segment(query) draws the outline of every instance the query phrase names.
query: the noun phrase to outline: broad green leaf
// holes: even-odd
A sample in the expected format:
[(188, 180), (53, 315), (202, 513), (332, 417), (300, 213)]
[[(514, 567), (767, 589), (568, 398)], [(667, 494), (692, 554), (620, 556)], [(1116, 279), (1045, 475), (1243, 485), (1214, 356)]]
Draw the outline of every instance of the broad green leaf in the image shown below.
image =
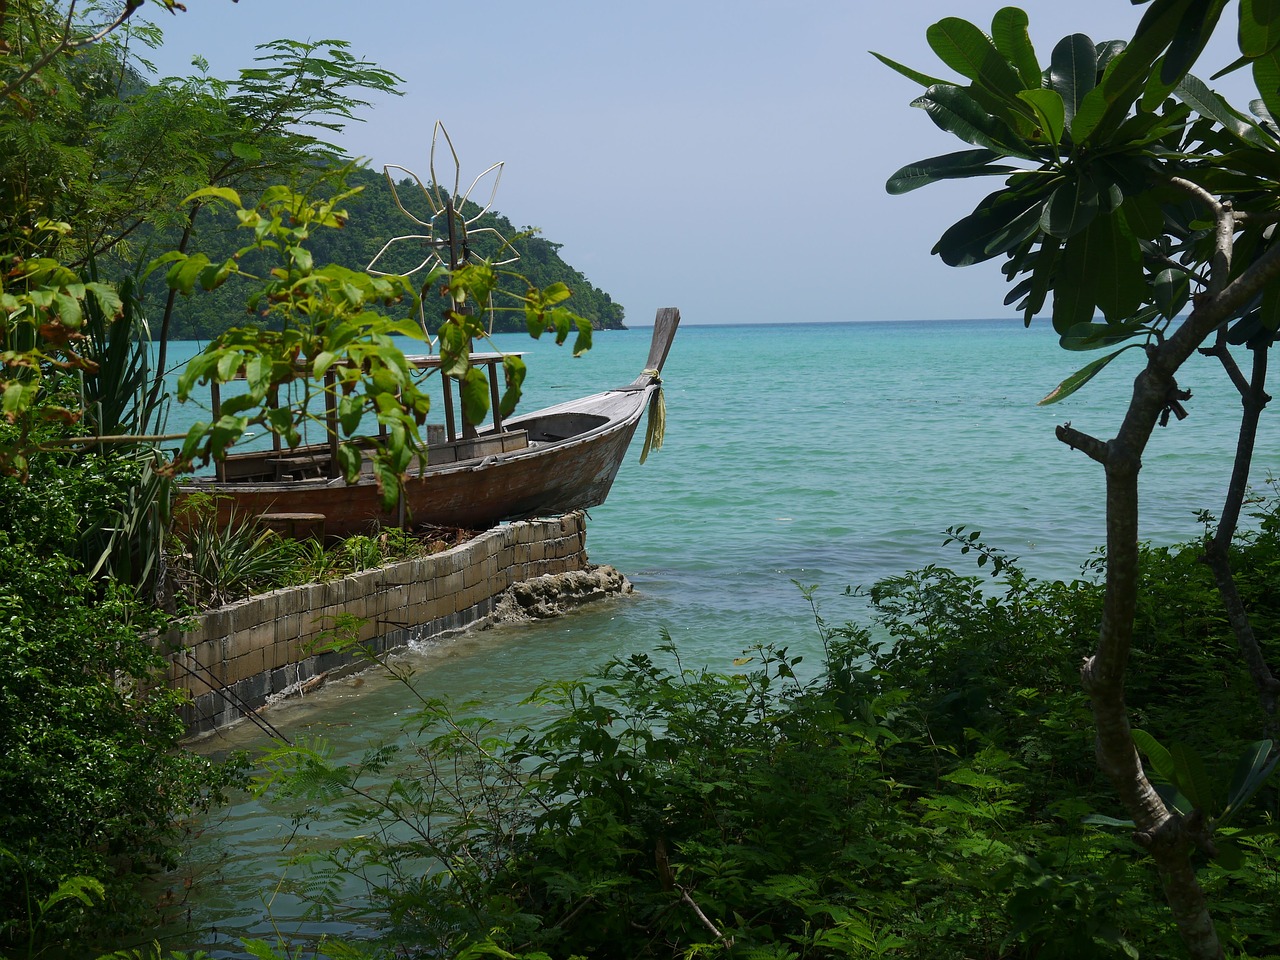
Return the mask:
[(1170, 749), (1177, 776), (1175, 783), (1183, 794), (1191, 801), (1195, 808), (1210, 813), (1216, 812), (1216, 807), (1213, 786), (1199, 754), (1183, 742), (1174, 742)]
[(996, 95), (1006, 98), (1014, 98), (1025, 87), (1018, 74), (983, 31), (972, 23), (957, 17), (948, 17), (928, 27), (925, 35), (930, 46), (942, 61), (961, 75), (979, 84)]
[(243, 355), (235, 350), (225, 350), (217, 353), (216, 367), (217, 377), (220, 382), (229, 382), (237, 376), (243, 363)]
[(916, 82), (925, 87), (929, 87), (941, 84), (946, 84), (948, 81), (927, 75), (899, 63), (881, 54), (871, 51), (871, 55), (896, 72)]
[(1073, 351), (1087, 351), (1114, 346), (1144, 332), (1132, 326), (1123, 326), (1105, 323), (1101, 324), (1091, 322), (1074, 326), (1060, 336), (1060, 347)]
[(1136, 746), (1147, 758), (1153, 770), (1164, 780), (1170, 783), (1176, 783), (1176, 770), (1171, 753), (1152, 736), (1144, 730), (1134, 729), (1130, 732)]
[(1244, 807), (1256, 792), (1274, 772), (1280, 762), (1280, 754), (1268, 761), (1274, 745), (1272, 740), (1264, 739), (1248, 745), (1238, 761), (1228, 791), (1228, 799), (1219, 823), (1224, 826), (1240, 809)]
[(577, 332), (572, 349), (573, 357), (578, 357), (589, 351), (592, 346), (593, 329), (590, 321), (582, 317), (576, 317), (575, 322)]
[(911, 104), (924, 110), (938, 127), (969, 143), (1005, 154), (1031, 159), (1036, 159), (1030, 147), (1006, 124), (988, 112), (963, 88), (950, 85), (934, 85)]
[(337, 354), (328, 350), (321, 350), (315, 357), (312, 367), (312, 375), (317, 378), (322, 378), (334, 363), (339, 359)]
[(1092, 179), (1078, 171), (1075, 179), (1064, 183), (1055, 190), (1044, 207), (1040, 219), (1040, 227), (1048, 234), (1062, 240), (1072, 237), (1088, 227), (1098, 215), (1099, 201), (1098, 191)]
[[(1280, 9), (1280, 4), (1268, 3), (1264, 0), (1240, 0), (1240, 10), (1239, 43), (1242, 54), (1251, 58), (1272, 52), (1280, 41), (1280, 18), (1264, 19), (1257, 8), (1269, 8)], [(1270, 9), (1261, 13), (1271, 13)]]
[(987, 196), (973, 213), (954, 224), (944, 232), (932, 251), (950, 266), (962, 266), (984, 261), (1012, 249), (1038, 230), (1042, 197), (1038, 192), (1027, 190), (1021, 192), (1003, 191)]
[(1119, 40), (1114, 40), (1097, 44), (1096, 49), (1098, 71), (1104, 71), (1111, 61), (1126, 48), (1126, 42)]
[(191, 294), (201, 274), (209, 264), (209, 260), (202, 252), (175, 262), (166, 275), (166, 282), (170, 288), (186, 295)]
[(223, 415), (211, 427), (208, 435), (209, 449), (212, 456), (217, 459), (224, 459), (227, 449), (231, 446), (242, 436), (247, 423), (245, 418), (228, 415)]
[(562, 282), (557, 281), (543, 288), (541, 292), (541, 300), (546, 306), (551, 306), (561, 302), (567, 299), (571, 296), (571, 292), (567, 286)]
[(245, 375), (251, 391), (260, 396), (264, 396), (270, 384), (272, 368), (272, 364), (269, 358), (261, 354), (255, 354), (245, 363)]
[(1280, 0), (1252, 0), (1251, 6), (1253, 18), (1260, 24), (1272, 25), (1280, 18)]
[(338, 418), (343, 435), (349, 437), (357, 431), (364, 414), (364, 396), (359, 393), (351, 393), (341, 396), (338, 405)]
[(74, 297), (62, 292), (57, 292), (54, 299), (59, 320), (64, 327), (70, 330), (78, 330), (83, 323), (83, 314), (80, 301)]
[(1276, 143), (1252, 122), (1244, 118), (1221, 97), (1197, 78), (1188, 73), (1176, 88), (1177, 95), (1198, 113), (1217, 121), (1226, 130), (1239, 139), (1247, 143), (1273, 148)]
[[(1065, 242), (1062, 275), (1072, 277), (1075, 296), (1092, 301), (1111, 322), (1120, 322), (1131, 316), (1140, 306), (1146, 293), (1140, 245), (1128, 227), (1121, 210), (1108, 215), (1099, 215), (1081, 232)], [(1056, 297), (1054, 323), (1059, 333), (1091, 318), (1080, 313), (1084, 308), (1078, 305), (1069, 322), (1060, 327)], [(1056, 293), (1060, 296), (1063, 291), (1061, 283)]]
[(1191, 0), (1186, 13), (1177, 27), (1159, 69), (1159, 76), (1165, 84), (1173, 85), (1186, 75), (1205, 48), (1228, 0)]
[(1172, 268), (1166, 268), (1156, 275), (1153, 286), (1154, 300), (1162, 315), (1167, 319), (1173, 319), (1186, 305), (1190, 297), (1190, 281), (1188, 275), (1183, 271)]
[(520, 357), (506, 354), (503, 358), (503, 368), (505, 384), (505, 388), (500, 401), (500, 412), (503, 417), (509, 416), (515, 409), (521, 396), (523, 383), (527, 372), (526, 365)]
[(90, 282), (85, 285), (88, 292), (92, 294), (95, 302), (105, 318), (113, 320), (123, 315), (124, 305), (115, 287), (109, 284), (98, 282)]
[(1252, 70), (1255, 84), (1267, 111), (1274, 117), (1280, 117), (1280, 48), (1273, 48), (1253, 61)]
[(992, 39), (997, 49), (1006, 60), (1015, 66), (1025, 90), (1039, 89), (1042, 81), (1042, 73), (1028, 31), (1028, 15), (1018, 7), (1004, 7), (995, 13), (992, 24)]
[(232, 188), (211, 186), (200, 189), (189, 195), (182, 201), (184, 205), (197, 200), (220, 199), (227, 201), (237, 207), (243, 207), (238, 193)]
[(338, 450), (338, 465), (345, 479), (348, 484), (355, 483), (358, 479), (361, 471), (362, 459), (360, 451), (352, 443), (341, 443)]
[[(294, 267), (302, 273), (306, 273), (311, 271), (313, 267), (313, 260), (311, 252), (304, 247), (298, 246), (288, 247), (289, 257)], [(349, 301), (357, 305), (361, 301), (358, 290), (356, 293), (356, 299)]]
[(1153, 194), (1149, 193), (1125, 196), (1122, 209), (1127, 222), (1135, 235), (1142, 239), (1152, 240), (1163, 235), (1165, 222), (1162, 208)]
[(1024, 324), (1029, 325), (1033, 317), (1042, 310), (1052, 284), (1062, 243), (1053, 237), (1042, 237), (1039, 249), (1034, 256), (1034, 265), (1032, 269), (1032, 284), (1023, 308)]
[(1014, 172), (1019, 168), (1003, 165), (995, 165), (990, 162), (997, 159), (1002, 155), (987, 148), (957, 152), (925, 159), (902, 167), (889, 178), (885, 188), (892, 195), (902, 194), (934, 182), (949, 179), (965, 178), (988, 175), (1002, 175)]
[(268, 409), (266, 414), (268, 426), (276, 433), (281, 436), (289, 447), (296, 446), (300, 439), (298, 432), (295, 427), (291, 410), (284, 407), (274, 407)]
[(35, 383), (26, 383), (15, 381), (11, 381), (4, 385), (3, 397), (0, 401), (0, 413), (7, 415), (12, 415), (17, 413), (30, 403), (37, 389)]
[(1065, 127), (1065, 106), (1061, 96), (1056, 91), (1042, 88), (1020, 92), (1018, 96), (1032, 107), (1036, 114), (1043, 138), (1048, 144), (1057, 147), (1061, 142)]
[(490, 393), (487, 378), (478, 368), (470, 367), (460, 384), (462, 410), (464, 421), (474, 426), (482, 423), (490, 408)]
[(1085, 96), (1096, 86), (1097, 58), (1095, 43), (1084, 34), (1074, 34), (1062, 39), (1052, 50), (1048, 79), (1050, 89), (1059, 95), (1064, 105), (1064, 121), (1067, 129), (1071, 130), (1076, 140), (1081, 138), (1074, 133), (1073, 121)]
[(251, 162), (255, 162), (261, 159), (262, 153), (258, 147), (252, 144), (240, 142), (233, 142), (230, 149), (233, 155), (240, 159)]
[(231, 273), (238, 270), (235, 260), (228, 260), (221, 264), (211, 264), (201, 271), (198, 278), (201, 288), (207, 291), (212, 290), (224, 283)]

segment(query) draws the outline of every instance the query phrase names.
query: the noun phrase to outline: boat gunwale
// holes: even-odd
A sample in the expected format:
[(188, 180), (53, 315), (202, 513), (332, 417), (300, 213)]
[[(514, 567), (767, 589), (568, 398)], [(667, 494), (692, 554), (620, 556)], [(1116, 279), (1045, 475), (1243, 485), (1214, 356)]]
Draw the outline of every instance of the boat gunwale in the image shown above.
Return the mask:
[[(556, 441), (545, 441), (516, 450), (489, 454), (432, 466), (429, 462), (422, 470), (412, 470), (405, 474), (409, 483), (437, 476), (492, 468), (501, 464), (572, 449), (603, 438), (638, 422), (646, 409), (653, 391), (661, 388), (656, 380), (646, 385), (629, 385), (604, 391), (516, 417), (504, 424), (504, 433), (522, 430), (521, 424), (541, 417), (575, 413), (592, 415), (589, 405), (617, 395), (640, 394), (632, 407), (624, 412), (607, 417), (606, 421), (571, 437)], [(375, 478), (363, 473), (354, 483), (347, 483), (343, 477), (326, 477), (250, 482), (203, 477), (193, 478), (179, 485), (184, 489), (232, 493), (236, 491), (284, 492), (335, 487), (353, 487), (376, 484)], [(260, 456), (264, 459), (278, 454), (274, 451), (247, 451), (239, 455), (248, 458)], [(502, 435), (489, 433), (479, 435), (478, 439)]]

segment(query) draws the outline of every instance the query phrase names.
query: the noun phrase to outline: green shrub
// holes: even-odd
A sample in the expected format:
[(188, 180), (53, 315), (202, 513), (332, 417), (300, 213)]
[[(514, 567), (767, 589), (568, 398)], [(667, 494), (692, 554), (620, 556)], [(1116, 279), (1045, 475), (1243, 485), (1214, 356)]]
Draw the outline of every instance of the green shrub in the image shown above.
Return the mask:
[(170, 860), (191, 807), (206, 802), (222, 780), (210, 762), (175, 749), (184, 731), (177, 715), (179, 697), (161, 684), (162, 659), (147, 638), (164, 621), (127, 586), (108, 580), (89, 580), (80, 551), (80, 537), (97, 517), (127, 496), (129, 474), (102, 457), (63, 462), (51, 457), (32, 462), (33, 479), (27, 484), (0, 477), (0, 743), (0, 849), (0, 953), (28, 942), (35, 907), (56, 891), (63, 879), (87, 875), (103, 882), (103, 899), (91, 906), (71, 902), (45, 920), (43, 935), (59, 940), (126, 927), (137, 921), (136, 879)]
[[(321, 750), (283, 751), (271, 757), (271, 780), (288, 796), (316, 800), (315, 816), (337, 816), (355, 838), (307, 856), (320, 873), (305, 884), (323, 909), (376, 917), (392, 945), (412, 955), (638, 956), (1029, 958), (1175, 956), (1182, 949), (1159, 893), (1157, 873), (1125, 831), (1085, 820), (1116, 805), (1093, 757), (1091, 716), (1076, 670), (1093, 642), (1101, 597), (1096, 583), (1037, 581), (971, 534), (951, 534), (997, 576), (988, 580), (935, 566), (882, 581), (870, 589), (872, 627), (831, 627), (814, 607), (825, 657), (816, 677), (803, 682), (799, 657), (765, 645), (750, 652), (734, 676), (684, 668), (674, 647), (610, 662), (589, 679), (548, 684), (529, 701), (543, 721), (514, 727), (436, 702), (424, 702), (402, 745), (374, 749), (356, 766), (332, 766)], [(1256, 738), (1256, 699), (1231, 662), (1230, 644), (1193, 547), (1147, 552), (1143, 633), (1153, 653), (1134, 703), (1159, 732), (1211, 757), (1236, 753), (1241, 738)], [(1243, 957), (1280, 950), (1273, 914), (1276, 893), (1275, 790), (1267, 787), (1233, 829), (1248, 856), (1200, 863), (1225, 940)], [(338, 877), (363, 879), (369, 901), (354, 906), (322, 892), (340, 889)], [(1266, 530), (1241, 545), (1243, 565), (1276, 549)], [(1274, 616), (1280, 595), (1259, 585), (1249, 595), (1260, 616)]]

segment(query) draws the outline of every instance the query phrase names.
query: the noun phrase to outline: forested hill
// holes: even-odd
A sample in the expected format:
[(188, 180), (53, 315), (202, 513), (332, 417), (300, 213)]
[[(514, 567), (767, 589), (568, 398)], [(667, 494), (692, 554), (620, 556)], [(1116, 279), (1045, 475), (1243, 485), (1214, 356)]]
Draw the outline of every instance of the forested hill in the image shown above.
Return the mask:
[[(365, 269), (390, 238), (426, 232), (398, 209), (385, 177), (379, 170), (357, 170), (347, 177), (348, 186), (364, 188), (341, 204), (351, 216), (342, 230), (318, 230), (309, 245), (316, 263), (336, 263), (354, 269)], [(562, 281), (573, 293), (566, 305), (591, 321), (597, 329), (623, 329), (624, 308), (558, 255), (561, 245), (536, 235), (522, 236), (506, 217), (490, 212), (470, 228), (476, 250), (482, 255), (498, 259), (498, 242), (492, 234), (476, 233), (477, 228), (490, 227), (512, 242), (521, 259), (505, 268), (524, 277), (538, 288)], [(232, 326), (243, 325), (253, 319), (245, 314), (246, 288), (233, 282), (212, 291), (177, 298), (171, 336), (180, 339), (207, 339)], [(204, 210), (191, 250), (203, 252), (214, 262), (225, 260), (248, 241), (244, 230), (236, 230), (234, 218)], [(406, 240), (398, 244), (376, 264), (382, 273), (413, 269), (427, 256), (425, 246)], [(426, 204), (420, 188), (410, 179), (397, 186), (403, 204), (424, 220)], [(523, 314), (496, 312), (495, 332), (524, 330)], [(164, 310), (159, 287), (153, 282), (147, 304), (149, 317), (158, 318)], [(526, 285), (517, 277), (503, 277), (503, 288), (523, 294)], [(463, 215), (473, 218), (480, 208), (468, 202)], [(246, 256), (241, 267), (250, 271), (254, 267)], [(510, 298), (503, 298), (495, 306), (512, 305)], [(429, 323), (433, 313), (429, 304), (426, 313)]]

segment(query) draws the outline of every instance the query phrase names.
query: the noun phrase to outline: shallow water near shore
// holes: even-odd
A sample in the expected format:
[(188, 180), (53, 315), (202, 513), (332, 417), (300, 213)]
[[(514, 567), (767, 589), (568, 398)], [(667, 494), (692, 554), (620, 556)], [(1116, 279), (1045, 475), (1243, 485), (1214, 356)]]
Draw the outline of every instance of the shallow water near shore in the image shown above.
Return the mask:
[[(669, 632), (685, 664), (730, 670), (733, 658), (757, 642), (773, 642), (815, 659), (820, 649), (808, 602), (795, 584), (814, 584), (829, 621), (858, 617), (862, 607), (843, 590), (934, 562), (969, 570), (970, 559), (941, 544), (947, 527), (961, 523), (1014, 556), (1037, 578), (1071, 578), (1103, 540), (1102, 468), (1054, 439), (1053, 427), (1062, 421), (1105, 439), (1114, 434), (1139, 366), (1138, 351), (1125, 353), (1076, 396), (1052, 407), (1035, 403), (1093, 355), (1062, 352), (1047, 325), (1004, 320), (681, 327), (664, 372), (667, 413), (666, 445), (640, 466), (638, 437), (606, 504), (590, 511), (587, 546), (593, 562), (614, 564), (631, 579), (637, 592), (551, 621), (466, 634), (407, 654), (423, 696), (480, 701), (492, 716), (520, 716), (519, 704), (540, 682), (577, 677), (612, 657), (654, 651)], [(345, 932), (341, 928), (301, 917), (301, 904), (276, 889), (284, 843), (294, 829), (288, 813), (245, 798), (203, 822), (186, 871), (196, 877), (187, 941), (234, 953), (236, 937)], [(1215, 360), (1192, 359), (1180, 385), (1193, 391), (1189, 419), (1157, 430), (1143, 462), (1143, 538), (1156, 543), (1182, 542), (1199, 534), (1196, 511), (1218, 512), (1231, 468), (1239, 401)], [(405, 687), (372, 673), (267, 712), (266, 718), (289, 738), (323, 735), (339, 756), (354, 756), (377, 741), (395, 737), (414, 701)], [(593, 351), (576, 361), (566, 349), (511, 334), (497, 338), (501, 349), (526, 351), (529, 370), (524, 411), (630, 381), (644, 365), (650, 330), (597, 333)], [(1253, 478), (1257, 487), (1276, 466), (1280, 432), (1264, 418)], [(201, 749), (263, 746), (267, 736), (245, 725), (203, 743)], [(180, 431), (194, 414), (180, 409), (169, 426)]]

